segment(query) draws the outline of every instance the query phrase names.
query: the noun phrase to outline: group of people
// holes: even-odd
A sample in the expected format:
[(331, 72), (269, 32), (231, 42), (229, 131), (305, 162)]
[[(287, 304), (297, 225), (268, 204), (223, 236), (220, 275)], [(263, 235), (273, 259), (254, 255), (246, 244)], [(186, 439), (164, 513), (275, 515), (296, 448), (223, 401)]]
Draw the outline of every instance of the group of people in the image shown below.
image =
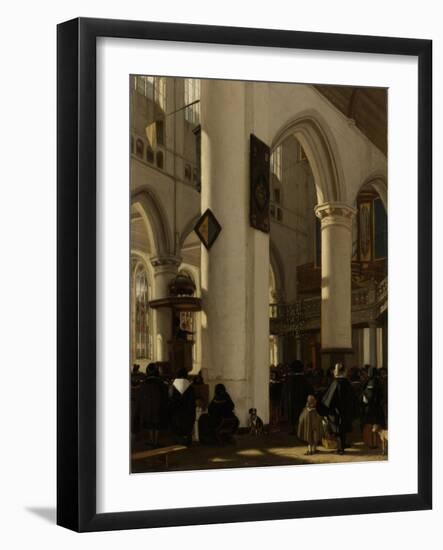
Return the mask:
[(192, 431), (195, 419), (195, 395), (185, 371), (178, 373), (177, 378), (170, 381), (164, 380), (160, 375), (158, 364), (152, 363), (147, 366), (146, 374), (140, 373), (138, 365), (134, 365), (131, 377), (131, 394), (132, 432), (137, 433), (141, 431), (148, 431), (148, 444), (154, 447), (158, 446), (159, 432), (170, 428), (180, 442), (186, 443)]
[[(352, 369), (349, 377), (344, 366), (340, 362), (326, 375), (327, 385), (313, 384), (300, 361), (294, 361), (287, 371), (278, 392), (272, 386), (277, 385), (276, 376), (271, 377), (271, 412), (277, 408), (279, 413), (284, 410), (281, 416), (286, 416), (292, 434), (296, 434), (300, 440), (307, 442), (308, 446), (306, 454), (314, 454), (323, 436), (332, 436), (336, 441), (338, 454), (344, 454), (347, 443), (347, 435), (353, 431), (353, 422), (358, 419), (363, 437), (368, 446), (375, 447), (377, 443), (375, 436), (376, 431), (375, 427), (386, 428), (387, 404), (387, 380), (381, 370), (374, 367), (365, 367), (361, 369)], [(316, 376), (315, 379), (324, 382), (324, 376)]]
[(202, 443), (222, 443), (230, 441), (240, 424), (234, 413), (234, 404), (224, 385), (219, 383), (215, 387), (214, 397), (209, 404), (205, 403), (199, 388), (204, 384), (200, 375), (191, 381), (185, 369), (179, 371), (174, 379), (166, 379), (160, 376), (159, 366), (155, 363), (147, 365), (146, 374), (140, 372), (138, 365), (134, 365), (131, 377), (131, 390), (132, 432), (135, 434), (142, 431), (148, 434), (148, 446), (158, 447), (160, 431), (165, 431), (176, 442), (187, 446), (191, 445), (194, 436)]
[[(343, 454), (348, 445), (347, 438), (357, 420), (364, 439), (369, 447), (376, 446), (374, 426), (386, 429), (387, 407), (387, 378), (384, 370), (366, 366), (361, 369), (351, 369), (349, 373), (340, 362), (327, 373), (306, 371), (301, 361), (296, 360), (284, 370), (271, 369), (270, 392), (270, 424), (284, 420), (289, 427), (289, 432), (308, 444), (306, 454), (314, 454), (323, 437), (335, 440), (338, 454)], [(161, 377), (158, 364), (150, 363), (144, 375), (135, 364), (131, 375), (132, 433), (144, 432), (148, 434), (148, 444), (156, 448), (159, 443), (159, 435), (162, 430), (171, 436), (175, 442), (190, 446), (193, 438), (204, 444), (219, 444), (231, 441), (239, 426), (234, 403), (223, 384), (216, 384), (212, 401), (202, 397), (203, 380), (200, 375), (191, 380), (185, 370), (179, 371), (173, 380)]]

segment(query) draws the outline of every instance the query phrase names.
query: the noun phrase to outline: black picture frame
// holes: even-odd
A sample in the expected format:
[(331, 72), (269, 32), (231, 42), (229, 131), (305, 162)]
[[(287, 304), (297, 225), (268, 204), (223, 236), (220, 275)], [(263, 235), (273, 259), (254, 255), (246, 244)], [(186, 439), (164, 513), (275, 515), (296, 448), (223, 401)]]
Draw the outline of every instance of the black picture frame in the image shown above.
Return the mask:
[[(57, 168), (58, 191), (57, 208), (58, 299), (57, 438), (57, 524), (76, 531), (92, 531), (313, 517), (431, 509), (432, 504), (432, 207), (432, 44), (430, 40), (333, 34), (149, 22), (79, 18), (58, 25)], [(418, 60), (418, 375), (418, 489), (416, 494), (219, 506), (96, 514), (96, 197), (96, 41), (97, 37), (107, 37), (272, 47), (415, 56)]]

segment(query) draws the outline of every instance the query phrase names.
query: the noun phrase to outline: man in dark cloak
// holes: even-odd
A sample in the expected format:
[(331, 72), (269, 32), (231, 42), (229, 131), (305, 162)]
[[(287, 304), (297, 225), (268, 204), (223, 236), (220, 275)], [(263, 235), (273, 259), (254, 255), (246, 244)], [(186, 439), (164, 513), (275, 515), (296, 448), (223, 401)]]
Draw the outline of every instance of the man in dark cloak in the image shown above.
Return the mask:
[(338, 444), (337, 454), (343, 455), (346, 447), (346, 434), (352, 431), (352, 423), (354, 408), (354, 397), (352, 388), (350, 383), (346, 376), (346, 368), (340, 363), (336, 363), (334, 371), (334, 378), (322, 399), (322, 405), (326, 408), (331, 430), (337, 436)]
[(196, 415), (196, 398), (194, 388), (192, 384), (188, 379), (186, 369), (181, 369), (178, 373), (176, 379), (172, 382), (171, 394), (169, 402), (169, 408), (171, 429), (173, 434), (179, 443), (186, 445), (191, 445), (192, 440), (192, 436)]
[(146, 376), (140, 387), (138, 392), (136, 409), (138, 413), (139, 421), (141, 429), (148, 430), (149, 438), (148, 444), (154, 447), (158, 445), (159, 430), (164, 427), (167, 421), (167, 388), (160, 377), (158, 367), (154, 362), (147, 366)]
[(291, 434), (296, 434), (300, 415), (306, 404), (308, 395), (312, 394), (313, 390), (306, 378), (304, 374), (303, 363), (296, 359), (290, 366), (284, 385), (284, 399), (286, 412), (289, 423), (289, 429)]

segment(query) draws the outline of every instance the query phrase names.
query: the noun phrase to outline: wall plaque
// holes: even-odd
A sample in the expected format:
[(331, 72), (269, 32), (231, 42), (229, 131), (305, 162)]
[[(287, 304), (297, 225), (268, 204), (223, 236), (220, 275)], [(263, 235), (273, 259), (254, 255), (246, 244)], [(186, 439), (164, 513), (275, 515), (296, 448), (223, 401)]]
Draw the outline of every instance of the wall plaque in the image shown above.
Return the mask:
[(251, 226), (266, 233), (270, 232), (270, 216), (269, 212), (270, 194), (270, 149), (265, 143), (258, 139), (255, 135), (251, 134), (250, 139), (250, 222)]

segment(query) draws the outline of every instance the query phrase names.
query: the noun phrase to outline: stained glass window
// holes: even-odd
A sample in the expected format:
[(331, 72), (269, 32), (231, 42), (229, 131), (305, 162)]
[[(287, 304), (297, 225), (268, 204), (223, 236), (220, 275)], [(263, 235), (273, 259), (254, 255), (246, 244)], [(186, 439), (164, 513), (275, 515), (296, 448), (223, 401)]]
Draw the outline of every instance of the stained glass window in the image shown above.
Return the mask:
[(139, 267), (136, 272), (135, 277), (135, 329), (136, 359), (150, 358), (151, 354), (150, 345), (150, 326), (149, 303), (149, 288), (147, 275), (146, 271), (143, 267)]

